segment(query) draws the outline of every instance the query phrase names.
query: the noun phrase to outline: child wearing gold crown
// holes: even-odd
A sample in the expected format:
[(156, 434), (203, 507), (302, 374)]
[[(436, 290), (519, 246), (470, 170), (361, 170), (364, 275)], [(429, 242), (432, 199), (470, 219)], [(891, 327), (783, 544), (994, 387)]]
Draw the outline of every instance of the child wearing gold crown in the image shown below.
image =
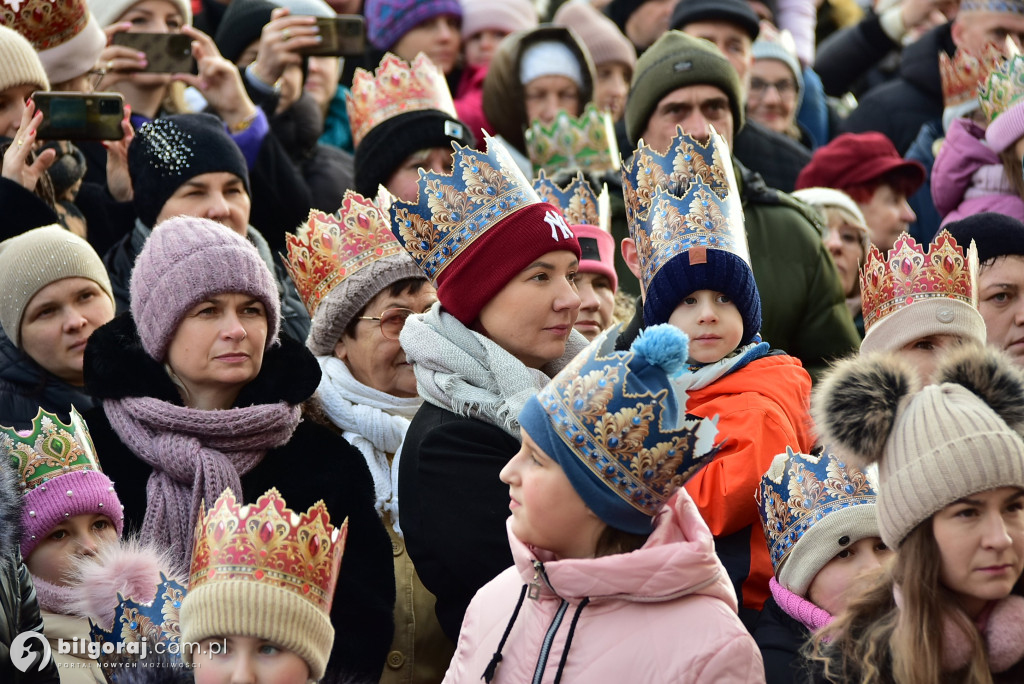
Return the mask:
[(72, 408), (70, 424), (63, 424), (57, 416), (40, 410), (29, 431), (0, 426), (0, 456), (16, 474), (22, 495), (20, 521), (22, 530), (21, 553), (36, 589), (43, 620), (43, 632), (49, 641), (63, 684), (86, 684), (106, 682), (97, 660), (86, 654), (90, 639), (90, 619), (102, 628), (121, 632), (115, 618), (120, 597), (146, 602), (153, 601), (169, 561), (153, 548), (120, 541), (125, 517), (111, 481), (100, 469), (86, 425)]
[(772, 568), (753, 494), (775, 455), (789, 447), (806, 452), (814, 445), (807, 418), (811, 381), (798, 359), (774, 350), (760, 338), (761, 301), (750, 265), (742, 213), (727, 145), (716, 132), (704, 144), (678, 131), (666, 156), (642, 144), (623, 173), (627, 217), (637, 253), (641, 283), (644, 290), (643, 316), (645, 325), (672, 323), (690, 336), (689, 364), (677, 381), (687, 392), (686, 412), (701, 417), (717, 417), (726, 441), (714, 459), (685, 485), (715, 537), (716, 548), (740, 596), (744, 621), (752, 621), (767, 597)]
[[(714, 453), (715, 422), (685, 417), (685, 397), (672, 380), (687, 364), (687, 337), (673, 326), (659, 325), (644, 331), (627, 352), (616, 352), (608, 333), (598, 338), (536, 396), (529, 399), (520, 414), (522, 448), (500, 473), (509, 489), (508, 537), (515, 564), (477, 592), (467, 612), (446, 683), (493, 682), (707, 682), (752, 683), (765, 681), (762, 664), (753, 642), (736, 615), (736, 598), (725, 570), (715, 555), (712, 535), (681, 484)], [(699, 633), (680, 638), (687, 625), (699, 626)]]
[(207, 513), (204, 503), (196, 526), (190, 571), (189, 593), (182, 602), (180, 617), (182, 641), (200, 648), (182, 651), (185, 660), (194, 666), (195, 684), (232, 684), (250, 682), (281, 684), (302, 684), (323, 679), (336, 632), (329, 616), (347, 536), (348, 520), (335, 527), (322, 500), (304, 512), (289, 510), (279, 492), (272, 488), (250, 505), (239, 504), (231, 490), (226, 488)]

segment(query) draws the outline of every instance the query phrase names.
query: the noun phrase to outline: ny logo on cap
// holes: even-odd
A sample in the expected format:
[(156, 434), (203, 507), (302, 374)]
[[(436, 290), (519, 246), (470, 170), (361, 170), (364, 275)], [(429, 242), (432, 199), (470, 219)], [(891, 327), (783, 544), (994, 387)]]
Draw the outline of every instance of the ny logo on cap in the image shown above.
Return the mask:
[[(558, 241), (562, 238), (571, 239), (574, 235), (562, 216), (562, 215), (548, 209), (543, 220), (551, 226), (552, 234), (552, 239)], [(559, 229), (561, 232), (561, 238), (558, 234)]]

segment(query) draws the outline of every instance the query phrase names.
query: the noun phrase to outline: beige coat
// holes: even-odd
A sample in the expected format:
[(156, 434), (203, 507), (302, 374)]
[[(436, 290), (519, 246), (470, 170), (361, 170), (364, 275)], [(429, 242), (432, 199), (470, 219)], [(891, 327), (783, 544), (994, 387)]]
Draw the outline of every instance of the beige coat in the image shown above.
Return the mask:
[(89, 619), (41, 611), (44, 634), (50, 643), (53, 658), (57, 665), (61, 684), (106, 684), (106, 680), (97, 660), (90, 659), (87, 655), (63, 654), (59, 652), (59, 640), (63, 640), (66, 648), (75, 639), (80, 651), (83, 644), (87, 644), (91, 641)]

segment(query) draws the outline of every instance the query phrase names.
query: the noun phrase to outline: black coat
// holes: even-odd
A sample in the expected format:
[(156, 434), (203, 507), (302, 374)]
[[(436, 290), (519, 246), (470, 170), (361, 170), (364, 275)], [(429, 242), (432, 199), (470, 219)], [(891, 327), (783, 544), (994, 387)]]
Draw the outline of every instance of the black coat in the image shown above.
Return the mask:
[(810, 639), (811, 633), (805, 626), (784, 612), (772, 596), (765, 603), (759, 617), (752, 630), (752, 635), (761, 652), (766, 674), (766, 684), (800, 684), (815, 679), (814, 668), (800, 653), (805, 643)]
[(94, 405), (92, 397), (82, 388), (74, 387), (44, 369), (15, 345), (0, 329), (0, 425), (26, 428), (35, 417), (40, 407), (49, 412), (58, 414), (65, 421), (73, 405), (82, 414)]
[[(391, 542), (375, 510), (373, 484), (362, 454), (338, 435), (310, 421), (302, 421), (286, 445), (268, 451), (262, 461), (241, 478), (241, 498), (249, 504), (273, 486), (278, 489), (291, 509), (303, 511), (323, 499), (334, 523), (339, 523), (347, 516), (350, 520), (349, 534), (331, 614), (336, 633), (328, 672), (379, 678), (393, 636), (394, 576)], [(92, 334), (86, 356), (86, 382), (98, 400), (144, 395), (180, 404), (176, 388), (161, 365), (149, 357), (141, 346), (133, 319), (124, 314)], [(267, 350), (259, 376), (244, 388), (235, 403), (236, 407), (279, 402), (299, 404), (313, 394), (321, 377), (316, 359), (299, 343), (283, 335), (280, 346)], [(103, 470), (114, 480), (124, 509), (126, 528), (139, 530), (146, 511), (146, 486), (152, 469), (123, 444), (100, 405), (85, 415)]]
[(14, 181), (0, 177), (0, 205), (3, 209), (4, 220), (0, 230), (0, 241), (16, 236), (26, 231), (34, 228), (58, 223), (58, 217), (54, 210), (40, 197)]
[(399, 468), (399, 494), (402, 526), (409, 554), (425, 587), (436, 596), (436, 613), (443, 631), (453, 642), (457, 640), (466, 608), (477, 590), (513, 564), (505, 524), (508, 517), (508, 487), (498, 479), (501, 469), (520, 449), (520, 442), (500, 428), (480, 420), (465, 417), (425, 402), (414, 416), (405, 438)]
[(868, 16), (855, 25), (846, 27), (835, 32), (819, 44), (815, 54), (814, 70), (820, 77), (826, 94), (833, 97), (840, 97), (849, 91), (853, 90), (865, 80), (865, 76), (889, 55), (901, 47), (882, 30), (879, 15), (869, 12)]
[(792, 192), (795, 188), (796, 180), (801, 170), (811, 161), (811, 152), (798, 142), (780, 133), (773, 131), (754, 121), (748, 119), (742, 129), (737, 133), (733, 151), (734, 157), (750, 170), (760, 175), (768, 187), (785, 192)]
[[(19, 541), (20, 537), (21, 494), (17, 489), (15, 472), (4, 460), (0, 458), (0, 682), (7, 684), (59, 684), (58, 668), (53, 660), (40, 672), (36, 667), (30, 667), (24, 674), (15, 668), (11, 660), (10, 646), (19, 633), (30, 631), (43, 632), (43, 624), (32, 580), (21, 558)], [(33, 639), (25, 643), (38, 654), (42, 648), (40, 639)]]
[(843, 129), (847, 132), (879, 131), (889, 137), (901, 155), (905, 154), (917, 136), (924, 123), (942, 116), (943, 101), (937, 54), (941, 51), (952, 57), (955, 48), (951, 35), (951, 24), (947, 23), (930, 31), (903, 50), (898, 78), (871, 89), (860, 101), (859, 105), (844, 122)]

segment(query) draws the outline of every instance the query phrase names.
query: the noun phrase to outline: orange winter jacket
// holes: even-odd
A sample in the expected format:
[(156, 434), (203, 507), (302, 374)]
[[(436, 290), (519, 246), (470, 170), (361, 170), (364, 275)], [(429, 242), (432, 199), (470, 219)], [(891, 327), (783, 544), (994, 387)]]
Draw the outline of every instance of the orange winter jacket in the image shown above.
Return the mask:
[(811, 386), (810, 377), (797, 358), (783, 354), (763, 357), (701, 389), (689, 391), (687, 413), (700, 417), (718, 417), (718, 427), (722, 448), (711, 462), (684, 485), (715, 537), (716, 550), (731, 578), (742, 608), (759, 611), (769, 595), (768, 583), (773, 571), (755, 497), (762, 476), (768, 469), (775, 455), (785, 452), (787, 446), (807, 454), (815, 442), (808, 411)]

